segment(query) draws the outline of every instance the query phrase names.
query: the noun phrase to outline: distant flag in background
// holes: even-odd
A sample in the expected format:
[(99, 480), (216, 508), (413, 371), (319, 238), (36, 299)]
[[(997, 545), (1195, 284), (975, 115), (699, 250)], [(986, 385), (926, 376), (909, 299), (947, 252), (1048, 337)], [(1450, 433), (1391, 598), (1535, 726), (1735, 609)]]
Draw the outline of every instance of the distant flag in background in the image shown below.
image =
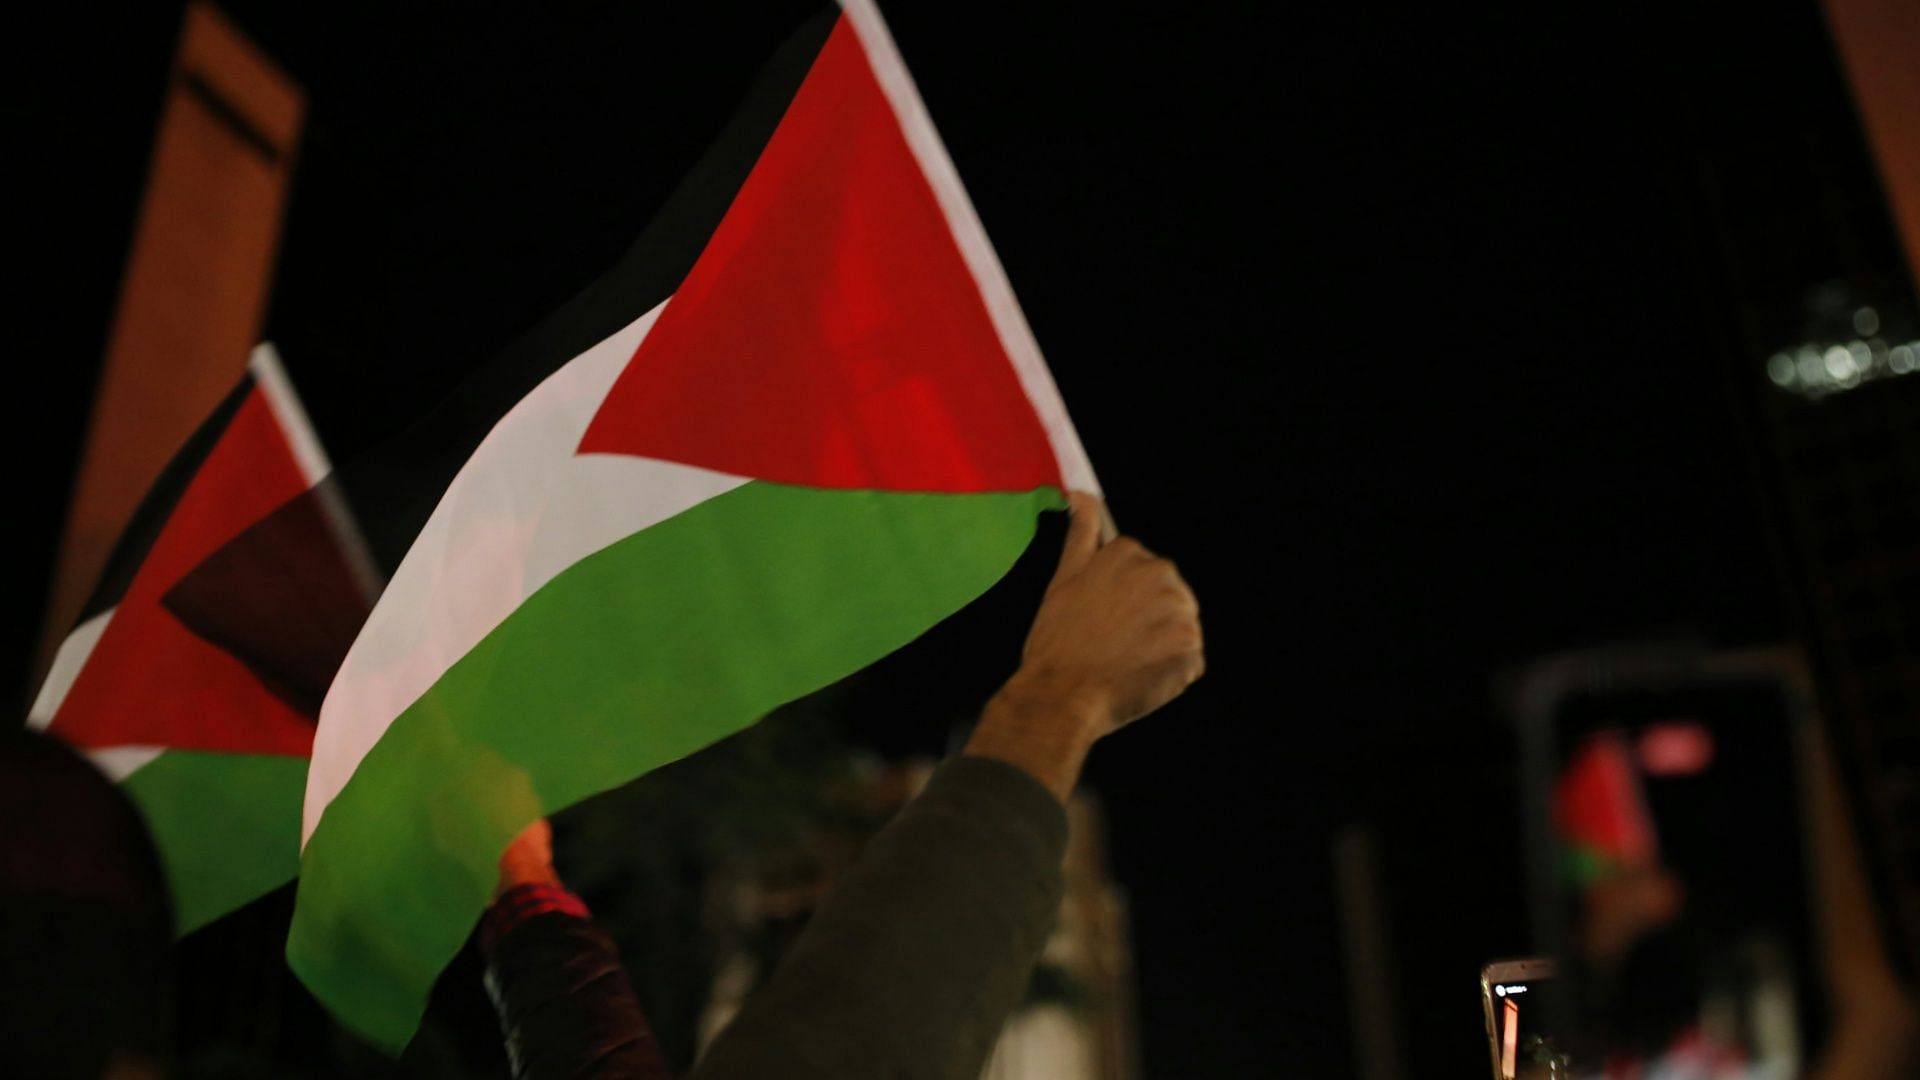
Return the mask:
[[(144, 814), (165, 865), (180, 933), (189, 931), (291, 880), (298, 866), (299, 812), (319, 700), (325, 685), (313, 667), (266, 678), (190, 628), (174, 588), (209, 554), (313, 486), (328, 464), (271, 346), (256, 348), (243, 379), (175, 456), (135, 513), (75, 629), (65, 638), (30, 710), (29, 724), (78, 747), (123, 787)], [(327, 621), (356, 628), (366, 613), (371, 583), (354, 550), (351, 528), (336, 506), (308, 532), (314, 549), (301, 554), (306, 597), (297, 617), (311, 627)], [(240, 581), (198, 602), (257, 604)]]
[(1564, 849), (1562, 869), (1571, 881), (1583, 886), (1632, 870), (1658, 865), (1659, 840), (1627, 737), (1618, 732), (1604, 732), (1587, 738), (1563, 767), (1553, 793), (1553, 824)]

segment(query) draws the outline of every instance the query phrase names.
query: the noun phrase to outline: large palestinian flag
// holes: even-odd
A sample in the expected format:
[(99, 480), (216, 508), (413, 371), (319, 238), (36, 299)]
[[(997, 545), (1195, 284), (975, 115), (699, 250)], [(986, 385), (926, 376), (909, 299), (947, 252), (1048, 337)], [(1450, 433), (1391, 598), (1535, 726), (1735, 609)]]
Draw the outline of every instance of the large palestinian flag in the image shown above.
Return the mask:
[(300, 504), (285, 520), (300, 525), (301, 542), (295, 575), (251, 573), (246, 578), (275, 577), (309, 636), (333, 639), (365, 618), (369, 582), (354, 559), (351, 528), (334, 504), (297, 499), (327, 472), (327, 463), (270, 345), (253, 353), (246, 376), (181, 449), (137, 510), (75, 630), (65, 639), (30, 711), (28, 723), (81, 749), (131, 796), (146, 818), (167, 873), (179, 932), (189, 931), (291, 880), (297, 869), (300, 800), (328, 659), (307, 649), (305, 664), (280, 670), (257, 666), (195, 632), (192, 618), (210, 604), (237, 622), (258, 599), (231, 581), (202, 576), (194, 588), (180, 588), (203, 559), (292, 499)]
[[(509, 352), (486, 381), (427, 425), (443, 435), (409, 481), (416, 489), (463, 448), (426, 519), (408, 525), (407, 551), (325, 695), (306, 792), (301, 877), (287, 957), (311, 990), (350, 1026), (388, 1048), (409, 1040), (436, 975), (461, 946), (492, 893), (498, 854), (525, 823), (694, 751), (906, 644), (998, 581), (1030, 541), (1038, 511), (1063, 506), (1065, 489), (1094, 490), (1094, 477), (1007, 281), (876, 10), (853, 0), (808, 25), (782, 53), (739, 119), (621, 266)], [(385, 474), (351, 499), (379, 545), (392, 542), (407, 499)], [(470, 443), (464, 426), (499, 405)]]

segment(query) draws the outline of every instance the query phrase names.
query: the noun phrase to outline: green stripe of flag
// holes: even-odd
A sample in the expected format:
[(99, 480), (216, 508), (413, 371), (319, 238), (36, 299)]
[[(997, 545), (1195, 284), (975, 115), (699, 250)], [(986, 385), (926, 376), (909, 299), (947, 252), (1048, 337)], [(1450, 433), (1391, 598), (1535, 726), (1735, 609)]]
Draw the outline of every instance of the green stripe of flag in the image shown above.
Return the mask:
[(176, 933), (184, 934), (291, 881), (299, 869), (297, 846), (308, 760), (302, 757), (171, 749), (129, 775), (122, 787), (143, 813), (165, 869), (174, 904)]
[(539, 590), (394, 721), (323, 815), (305, 850), (288, 958), (308, 987), (344, 1021), (378, 1044), (398, 1050), (412, 1036), (435, 978), (464, 941), (495, 888), (497, 855), (526, 822), (695, 751), (749, 725), (775, 707), (844, 677), (905, 644), (985, 591), (1009, 569), (1031, 541), (1038, 511), (1065, 506), (1059, 491), (950, 495), (833, 491), (756, 482), (729, 491), (581, 560)]

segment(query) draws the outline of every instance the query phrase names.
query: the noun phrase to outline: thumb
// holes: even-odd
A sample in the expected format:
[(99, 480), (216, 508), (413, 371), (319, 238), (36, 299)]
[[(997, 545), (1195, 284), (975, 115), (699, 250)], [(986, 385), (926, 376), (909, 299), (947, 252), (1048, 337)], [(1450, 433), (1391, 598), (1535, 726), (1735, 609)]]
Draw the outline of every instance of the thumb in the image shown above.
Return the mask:
[(1079, 573), (1091, 560), (1101, 545), (1101, 536), (1104, 511), (1101, 502), (1097, 497), (1081, 492), (1069, 492), (1070, 519), (1060, 562), (1054, 576), (1056, 582), (1069, 578)]

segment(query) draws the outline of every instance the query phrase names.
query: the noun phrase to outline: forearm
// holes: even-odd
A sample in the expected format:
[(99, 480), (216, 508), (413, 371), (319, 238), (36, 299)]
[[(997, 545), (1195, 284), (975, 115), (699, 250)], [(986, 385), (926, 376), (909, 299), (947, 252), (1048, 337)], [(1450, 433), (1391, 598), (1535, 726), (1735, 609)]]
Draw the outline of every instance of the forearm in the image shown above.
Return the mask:
[(672, 1077), (629, 982), (614, 943), (592, 923), (577, 899), (556, 884), (507, 889), (483, 923), (483, 948), (488, 958), (486, 985), (500, 1021), (515, 1080), (668, 1080)]
[(1088, 752), (1105, 722), (1106, 707), (1083, 692), (1075, 693), (1042, 675), (1018, 673), (989, 703), (965, 748), (964, 755), (988, 758), (1009, 764), (1037, 780), (1064, 804), (1077, 783)]
[(696, 1080), (790, 1077), (971, 1079), (978, 1076), (1005, 1020), (1021, 996), (1059, 908), (1066, 820), (1060, 801), (1026, 773), (995, 760), (964, 756), (943, 766), (925, 790), (873, 841), (860, 861), (835, 887), (780, 967), (752, 996), (693, 1073)]

